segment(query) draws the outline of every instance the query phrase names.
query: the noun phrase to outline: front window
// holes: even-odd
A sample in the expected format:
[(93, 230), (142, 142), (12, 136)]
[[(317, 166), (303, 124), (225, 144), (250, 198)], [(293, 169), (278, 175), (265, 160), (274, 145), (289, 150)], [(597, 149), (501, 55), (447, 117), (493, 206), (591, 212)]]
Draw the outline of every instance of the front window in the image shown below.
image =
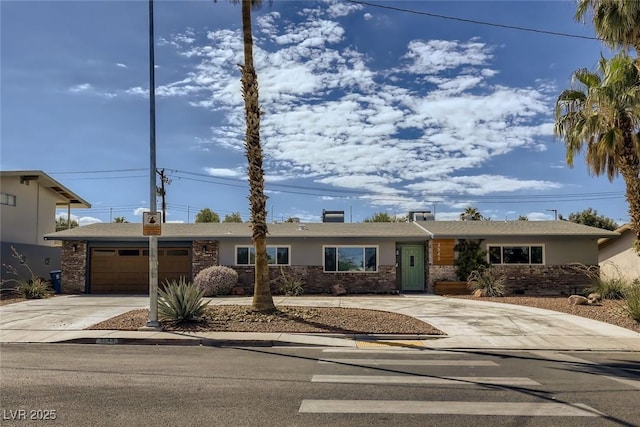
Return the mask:
[(492, 245), (488, 245), (488, 255), (490, 264), (544, 264), (544, 249), (542, 245), (506, 245), (502, 246)]
[(9, 194), (5, 193), (1, 193), (0, 204), (11, 206), (16, 206), (16, 196), (14, 195)]
[(377, 256), (377, 247), (345, 246), (338, 246), (334, 247), (324, 247), (324, 272), (377, 272), (378, 261)]
[[(288, 265), (290, 264), (289, 260), (290, 246), (267, 246), (267, 257), (269, 265)], [(236, 265), (255, 265), (255, 248), (252, 246), (236, 246)]]

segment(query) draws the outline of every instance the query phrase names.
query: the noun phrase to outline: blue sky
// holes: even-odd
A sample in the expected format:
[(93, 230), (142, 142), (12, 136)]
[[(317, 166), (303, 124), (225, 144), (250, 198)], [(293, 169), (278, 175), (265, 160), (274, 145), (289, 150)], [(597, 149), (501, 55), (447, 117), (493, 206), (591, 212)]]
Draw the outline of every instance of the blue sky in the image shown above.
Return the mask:
[[(455, 219), (469, 205), (496, 221), (526, 215), (531, 219), (554, 219), (553, 208), (565, 216), (590, 207), (622, 224), (628, 220), (624, 181), (590, 176), (580, 155), (572, 168), (566, 167), (564, 145), (553, 137), (553, 105), (561, 90), (571, 85), (571, 72), (583, 67), (594, 69), (600, 54), (611, 55), (594, 36), (592, 25), (574, 22), (574, 1), (396, 1), (371, 3), (419, 12), (576, 35), (588, 38), (567, 37), (465, 22), (343, 1), (275, 1), (254, 12), (255, 56), (260, 88), (269, 220), (280, 221), (294, 216), (310, 222), (319, 221), (323, 210), (345, 210), (347, 221), (358, 222), (378, 211), (401, 215), (409, 210), (435, 210), (437, 220)], [(149, 206), (148, 3), (144, 1), (1, 1), (1, 169), (41, 169), (90, 202), (94, 208), (72, 212), (85, 224), (122, 216), (135, 223)], [(241, 7), (222, 1), (159, 1), (155, 3), (157, 135), (157, 163), (172, 181), (167, 187), (168, 221), (192, 222), (197, 211), (207, 206), (221, 215), (239, 211), (245, 220), (249, 218), (248, 191), (243, 143), (244, 123), (238, 64), (242, 62)]]

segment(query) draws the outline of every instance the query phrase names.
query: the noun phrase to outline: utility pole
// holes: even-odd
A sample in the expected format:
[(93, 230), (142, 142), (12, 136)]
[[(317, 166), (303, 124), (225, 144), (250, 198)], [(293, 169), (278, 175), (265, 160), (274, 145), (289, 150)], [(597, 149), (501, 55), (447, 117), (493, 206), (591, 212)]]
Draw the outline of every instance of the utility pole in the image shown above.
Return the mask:
[(162, 198), (162, 223), (166, 223), (166, 202), (165, 198), (166, 194), (165, 184), (170, 186), (171, 182), (171, 178), (166, 177), (164, 168), (156, 171), (160, 177), (161, 186), (157, 188), (157, 192)]
[(546, 209), (546, 211), (549, 211), (554, 212), (554, 220), (557, 221), (558, 219), (558, 210), (556, 209)]
[[(155, 108), (155, 66), (154, 43), (154, 23), (153, 0), (148, 0), (149, 12), (148, 22), (149, 28), (149, 75), (150, 81), (149, 90), (150, 124), (150, 168), (149, 172), (150, 184), (150, 213), (155, 216), (157, 212), (156, 157), (156, 131)], [(162, 326), (158, 319), (158, 239), (157, 235), (151, 234), (149, 237), (149, 314), (147, 324), (140, 330), (162, 330)]]

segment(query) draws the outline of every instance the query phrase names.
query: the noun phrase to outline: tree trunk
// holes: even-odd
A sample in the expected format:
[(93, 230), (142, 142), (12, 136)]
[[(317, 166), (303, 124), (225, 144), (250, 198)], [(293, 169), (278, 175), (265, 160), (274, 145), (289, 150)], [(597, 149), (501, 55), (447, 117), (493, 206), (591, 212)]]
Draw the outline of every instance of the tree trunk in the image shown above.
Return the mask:
[(245, 144), (249, 176), (252, 234), (255, 251), (255, 271), (254, 292), (252, 308), (257, 311), (271, 311), (275, 310), (270, 288), (268, 264), (266, 252), (266, 241), (268, 232), (266, 218), (266, 197), (264, 193), (264, 174), (262, 166), (262, 151), (260, 143), (260, 113), (258, 93), (258, 82), (253, 63), (253, 46), (251, 22), (251, 0), (242, 0), (242, 16), (244, 51), (244, 65), (240, 66), (242, 74), (241, 82), (242, 86), (242, 92), (245, 103), (246, 131)]
[(630, 143), (625, 145), (625, 153), (620, 158), (620, 172), (626, 184), (626, 198), (629, 206), (630, 224), (636, 235), (635, 249), (638, 256), (640, 256), (640, 159), (637, 153), (635, 153), (635, 147)]

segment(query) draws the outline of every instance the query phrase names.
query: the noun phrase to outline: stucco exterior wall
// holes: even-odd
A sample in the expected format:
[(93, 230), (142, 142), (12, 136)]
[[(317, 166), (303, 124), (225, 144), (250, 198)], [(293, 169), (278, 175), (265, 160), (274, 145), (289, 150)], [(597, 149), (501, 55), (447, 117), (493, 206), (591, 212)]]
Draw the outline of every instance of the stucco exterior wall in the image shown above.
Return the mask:
[(631, 230), (626, 230), (619, 239), (613, 239), (600, 246), (599, 257), (599, 263), (603, 277), (614, 278), (622, 278), (629, 281), (636, 279), (640, 279), (640, 257), (635, 252), (633, 248), (633, 243), (635, 239), (634, 234)]
[[(15, 243), (8, 243), (2, 242), (0, 258), (3, 264), (0, 270), (0, 280), (14, 279), (15, 277), (8, 273), (7, 268), (3, 265), (10, 265), (15, 267), (21, 278), (28, 279), (30, 274), (28, 270), (20, 261), (13, 257), (13, 252), (10, 247), (14, 247), (18, 253), (25, 258), (26, 263), (36, 277), (41, 277), (47, 280), (50, 280), (50, 272), (53, 270), (60, 270), (61, 251), (61, 247), (53, 247)], [(7, 283), (7, 287), (12, 287), (16, 283)]]
[[(293, 266), (321, 266), (324, 258), (323, 247), (333, 245), (374, 246), (378, 246), (378, 265), (395, 265), (395, 254), (396, 244), (395, 240), (366, 239), (335, 238), (319, 239), (286, 239), (268, 238), (267, 243), (268, 246), (290, 246), (290, 264)], [(221, 265), (230, 266), (235, 265), (235, 249), (237, 245), (247, 246), (252, 244), (250, 239), (221, 239), (219, 249)]]
[(55, 232), (55, 213), (57, 197), (48, 189), (39, 185), (38, 180), (20, 182), (20, 177), (2, 177), (1, 192), (16, 196), (16, 206), (0, 205), (0, 223), (2, 231), (1, 241), (53, 247), (54, 242), (44, 240), (43, 235)]
[(595, 239), (576, 237), (549, 237), (529, 238), (507, 237), (484, 239), (482, 243), (482, 247), (486, 252), (488, 245), (508, 245), (529, 244), (544, 245), (544, 259), (545, 265), (566, 265), (574, 263), (579, 263), (587, 265), (598, 264), (598, 254), (597, 243)]

